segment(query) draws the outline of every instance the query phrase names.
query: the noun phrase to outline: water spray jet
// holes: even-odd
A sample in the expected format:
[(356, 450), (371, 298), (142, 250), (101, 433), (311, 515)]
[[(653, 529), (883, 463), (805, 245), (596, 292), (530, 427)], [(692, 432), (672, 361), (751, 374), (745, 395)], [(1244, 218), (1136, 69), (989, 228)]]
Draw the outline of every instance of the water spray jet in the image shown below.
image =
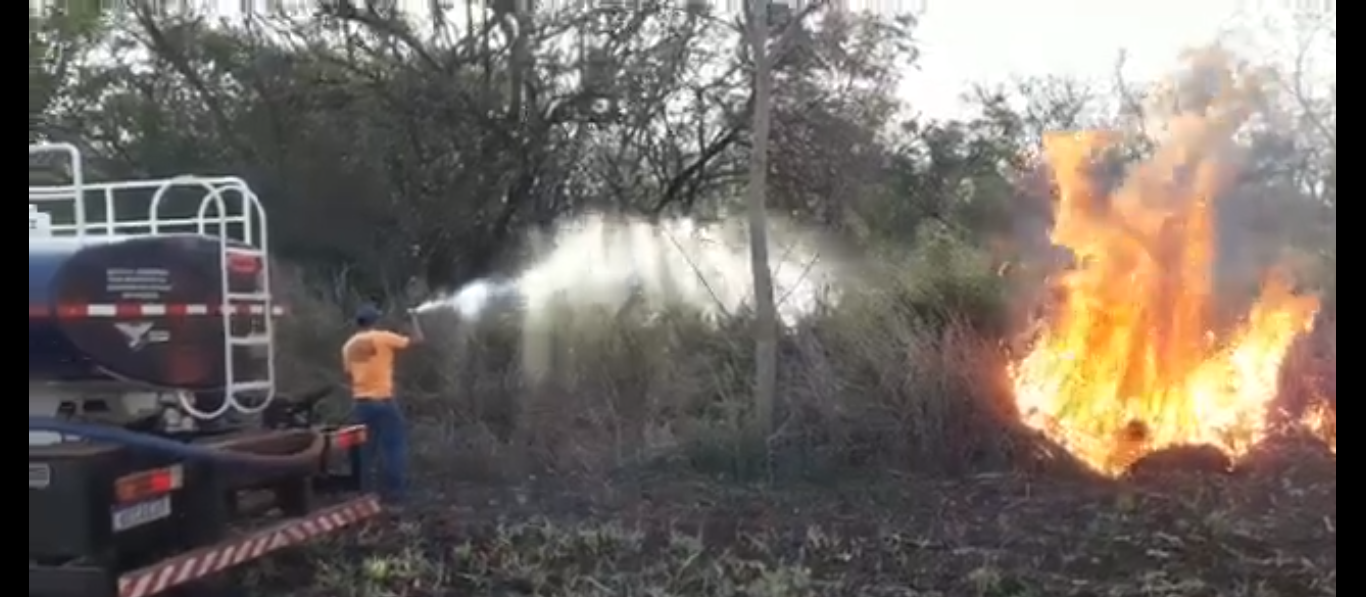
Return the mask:
[[(522, 335), (523, 370), (536, 379), (548, 372), (556, 351), (573, 352), (575, 343), (617, 325), (653, 325), (668, 313), (690, 313), (714, 327), (748, 309), (752, 296), (752, 273), (746, 233), (738, 223), (701, 224), (689, 219), (669, 219), (659, 222), (591, 215), (562, 224), (553, 234), (550, 245), (517, 274), (508, 278), (485, 278), (470, 282), (456, 291), (416, 306), (414, 312), (422, 316), (440, 311), (458, 314), (462, 322), (476, 323), (493, 315), (509, 315), (516, 319)], [(789, 326), (816, 312), (820, 304), (837, 300), (835, 270), (822, 256), (819, 244), (811, 234), (775, 233), (770, 267), (775, 277), (780, 319)]]

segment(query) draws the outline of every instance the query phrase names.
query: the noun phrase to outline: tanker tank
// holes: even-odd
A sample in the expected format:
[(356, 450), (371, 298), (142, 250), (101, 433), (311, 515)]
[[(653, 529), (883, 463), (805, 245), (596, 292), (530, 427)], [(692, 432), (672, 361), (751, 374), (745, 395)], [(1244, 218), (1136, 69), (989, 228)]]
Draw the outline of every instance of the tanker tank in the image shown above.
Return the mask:
[[(225, 329), (220, 305), (223, 294), (223, 254), (219, 239), (195, 234), (149, 236), (61, 237), (29, 237), (29, 381), (58, 383), (113, 382), (208, 392), (225, 387)], [(262, 284), (260, 258), (228, 254), (229, 292), (257, 292)], [(235, 379), (259, 379), (266, 375), (268, 353), (256, 347), (234, 346)], [(265, 313), (246, 311), (231, 318), (235, 333), (262, 326)]]

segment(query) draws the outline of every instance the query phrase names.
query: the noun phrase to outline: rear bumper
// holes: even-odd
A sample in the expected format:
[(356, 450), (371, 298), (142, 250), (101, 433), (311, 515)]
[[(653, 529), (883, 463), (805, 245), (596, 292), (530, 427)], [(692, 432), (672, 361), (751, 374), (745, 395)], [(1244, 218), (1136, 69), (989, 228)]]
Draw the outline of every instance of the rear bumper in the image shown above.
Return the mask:
[(306, 515), (293, 518), (201, 548), (181, 554), (119, 576), (109, 570), (90, 567), (29, 565), (29, 597), (151, 597), (198, 581), (260, 558), (279, 550), (304, 543), (321, 536), (337, 532), (379, 514), (382, 510), (377, 496), (366, 495)]
[[(113, 479), (169, 460), (144, 461), (125, 449), (102, 447), (87, 454), (30, 448), (30, 591), (30, 597), (149, 597), (179, 587), (194, 596), (208, 577), (279, 550), (337, 531), (380, 513), (378, 497), (359, 493), (364, 465), (363, 428), (352, 427), (301, 432), (265, 432), (242, 438), (225, 438), (220, 449), (236, 449), (270, 454), (275, 447), (288, 454), (288, 438), (322, 435), (325, 439), (319, 462), (303, 470), (245, 471), (199, 462), (185, 462), (185, 484), (171, 494), (171, 516), (117, 533), (111, 532), (110, 509)], [(263, 515), (274, 516), (277, 522), (245, 532), (235, 532), (239, 525)], [(352, 497), (341, 503), (321, 508), (314, 496), (341, 493)], [(49, 472), (34, 476), (35, 465)]]
[[(312, 443), (323, 448), (292, 468), (225, 466), (207, 462), (185, 461), (168, 456), (103, 444), (81, 444), (29, 447), (30, 481), (28, 517), (30, 559), (39, 562), (91, 561), (115, 552), (126, 564), (142, 563), (168, 550), (195, 547), (217, 541), (221, 536), (207, 530), (211, 527), (227, 526), (257, 514), (238, 510), (247, 493), (266, 491), (272, 498), (267, 507), (279, 507), (287, 517), (307, 515), (313, 508), (313, 495), (362, 492), (363, 450), (358, 448), (365, 438), (354, 433), (363, 427), (354, 426), (337, 429), (313, 430), (268, 430), (217, 437), (199, 443), (203, 446), (228, 452), (240, 451), (257, 455), (291, 454)], [(128, 474), (179, 464), (184, 466), (184, 484), (170, 493), (173, 516), (118, 533), (112, 531), (110, 520), (115, 480)]]

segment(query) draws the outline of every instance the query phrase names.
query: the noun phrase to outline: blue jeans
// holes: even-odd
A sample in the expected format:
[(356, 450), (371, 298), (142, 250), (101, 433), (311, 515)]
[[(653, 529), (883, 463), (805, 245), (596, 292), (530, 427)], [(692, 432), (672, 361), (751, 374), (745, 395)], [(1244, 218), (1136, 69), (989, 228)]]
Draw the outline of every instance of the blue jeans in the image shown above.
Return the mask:
[(369, 466), (379, 465), (379, 494), (385, 502), (395, 503), (403, 501), (406, 491), (407, 456), (408, 448), (407, 431), (403, 415), (396, 401), (392, 399), (376, 400), (355, 400), (353, 413), (357, 422), (366, 426), (369, 440), (365, 444), (365, 470), (359, 471), (364, 480), (362, 484), (367, 490), (371, 487)]

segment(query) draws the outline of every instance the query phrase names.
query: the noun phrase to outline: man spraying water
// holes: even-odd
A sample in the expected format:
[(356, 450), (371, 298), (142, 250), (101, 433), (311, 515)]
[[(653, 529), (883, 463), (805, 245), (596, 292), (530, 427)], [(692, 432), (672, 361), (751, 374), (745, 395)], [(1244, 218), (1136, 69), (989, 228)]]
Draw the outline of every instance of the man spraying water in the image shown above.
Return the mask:
[(366, 427), (371, 439), (366, 445), (373, 463), (378, 455), (380, 475), (379, 493), (386, 504), (396, 506), (406, 498), (407, 432), (402, 412), (395, 400), (394, 366), (397, 353), (424, 339), (416, 314), (411, 314), (412, 334), (407, 336), (378, 328), (381, 314), (377, 308), (367, 305), (359, 309), (355, 318), (357, 330), (342, 347), (342, 365), (350, 380), (354, 418)]

